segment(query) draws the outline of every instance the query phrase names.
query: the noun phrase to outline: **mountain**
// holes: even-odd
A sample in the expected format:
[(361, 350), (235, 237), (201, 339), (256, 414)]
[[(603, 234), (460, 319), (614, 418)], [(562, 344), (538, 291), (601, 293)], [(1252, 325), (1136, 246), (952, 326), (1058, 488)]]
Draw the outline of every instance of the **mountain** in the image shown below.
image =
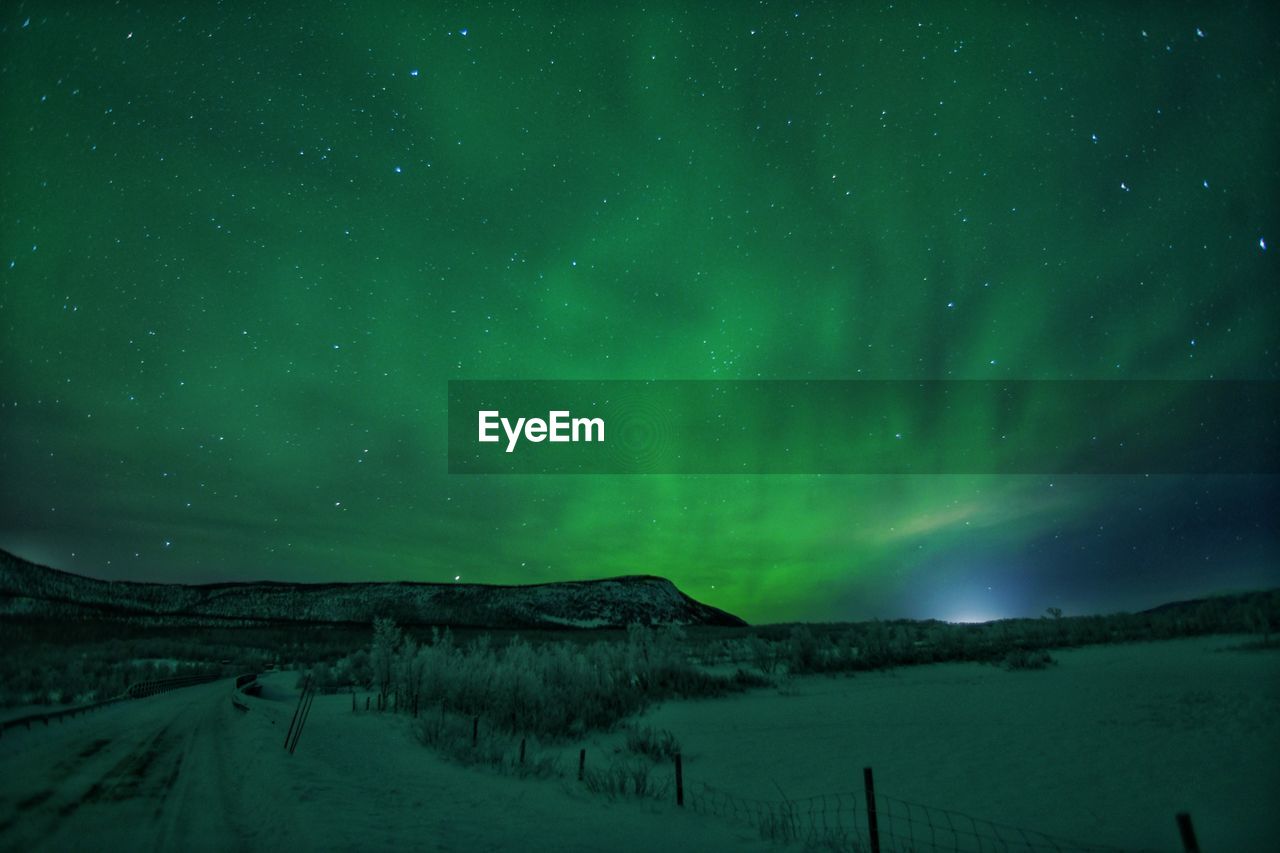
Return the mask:
[(1274, 598), (1279, 591), (1275, 590), (1265, 591), (1235, 591), (1214, 593), (1198, 598), (1164, 603), (1139, 612), (1139, 614), (1184, 615), (1200, 613), (1212, 608), (1225, 609), (1253, 603), (1263, 607), (1267, 606), (1268, 598)]
[(508, 628), (567, 628), (625, 627), (631, 623), (738, 626), (747, 624), (738, 617), (692, 599), (666, 579), (650, 576), (630, 576), (599, 580), (520, 585), (447, 584), (406, 582), (313, 584), (265, 582), (194, 585), (105, 581), (41, 566), (0, 550), (0, 616), (7, 618), (74, 620), (115, 620), (154, 625), (251, 625), (368, 623), (376, 616), (390, 616), (400, 624)]

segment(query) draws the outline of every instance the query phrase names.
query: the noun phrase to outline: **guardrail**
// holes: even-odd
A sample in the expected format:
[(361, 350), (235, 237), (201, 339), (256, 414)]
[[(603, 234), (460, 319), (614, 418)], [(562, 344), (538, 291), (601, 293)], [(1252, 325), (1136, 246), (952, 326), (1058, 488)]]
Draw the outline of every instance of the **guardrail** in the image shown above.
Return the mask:
[(248, 704), (242, 699), (240, 695), (256, 696), (260, 695), (263, 686), (257, 680), (257, 672), (246, 673), (236, 677), (235, 686), (231, 694), (232, 705), (239, 711), (247, 713), (250, 709)]
[(140, 698), (188, 686), (219, 680), (222, 676), (216, 675), (202, 675), (184, 676), (140, 682), (131, 685), (124, 694), (125, 698)]
[(0, 736), (10, 729), (24, 727), (28, 730), (32, 729), (33, 724), (42, 723), (47, 727), (52, 721), (64, 722), (68, 718), (126, 700), (146, 697), (171, 690), (221, 679), (221, 675), (200, 675), (150, 680), (130, 685), (122, 695), (92, 703), (55, 711), (40, 712), (0, 722)]
[(0, 722), (0, 737), (7, 730), (24, 726), (29, 731), (34, 723), (42, 723), (47, 727), (52, 720), (63, 722), (68, 718), (118, 702), (126, 697), (121, 696), (58, 711), (36, 713)]

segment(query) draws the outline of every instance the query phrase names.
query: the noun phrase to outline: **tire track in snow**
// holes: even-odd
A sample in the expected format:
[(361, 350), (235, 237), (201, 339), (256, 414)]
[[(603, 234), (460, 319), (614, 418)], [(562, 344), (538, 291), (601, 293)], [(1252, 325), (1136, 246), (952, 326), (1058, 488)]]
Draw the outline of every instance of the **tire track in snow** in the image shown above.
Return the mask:
[[(180, 847), (184, 836), (167, 830), (178, 825), (182, 811), (209, 812), (215, 792), (191, 783), (187, 776), (201, 777), (204, 769), (187, 770), (193, 745), (213, 737), (206, 723), (217, 716), (225, 700), (225, 684), (200, 687), (122, 705), (117, 713), (88, 718), (83, 725), (56, 732), (42, 732), (12, 753), (0, 754), (0, 850), (59, 849), (90, 846), (97, 849)], [(204, 748), (216, 752), (216, 741)]]

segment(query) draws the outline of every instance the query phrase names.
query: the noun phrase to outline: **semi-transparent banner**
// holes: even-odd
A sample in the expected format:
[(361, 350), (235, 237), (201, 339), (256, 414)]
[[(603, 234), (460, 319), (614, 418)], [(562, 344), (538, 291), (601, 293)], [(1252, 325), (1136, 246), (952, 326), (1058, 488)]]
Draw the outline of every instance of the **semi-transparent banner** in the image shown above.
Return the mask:
[(1280, 383), (1267, 381), (749, 381), (454, 380), (449, 382), (448, 440), (449, 472), (464, 474), (1280, 474)]

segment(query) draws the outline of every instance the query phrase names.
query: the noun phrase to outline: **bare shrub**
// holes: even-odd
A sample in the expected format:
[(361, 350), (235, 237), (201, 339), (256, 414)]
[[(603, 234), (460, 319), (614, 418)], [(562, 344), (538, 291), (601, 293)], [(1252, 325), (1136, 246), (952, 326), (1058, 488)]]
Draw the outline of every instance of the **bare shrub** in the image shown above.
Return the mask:
[[(692, 697), (721, 695), (745, 687), (739, 678), (709, 674), (690, 663), (683, 629), (631, 627), (624, 643), (595, 642), (584, 644), (551, 641), (535, 648), (518, 636), (502, 649), (495, 649), (487, 634), (460, 647), (448, 631), (433, 633), (431, 642), (420, 645), (409, 639), (392, 645), (384, 639), (396, 635), (384, 623), (377, 636), (382, 645), (372, 657), (375, 689), (385, 688), (395, 699), (394, 708), (406, 714), (441, 705), (464, 717), (481, 716), (487, 729), (550, 738), (578, 737), (590, 730), (607, 729), (657, 700), (674, 696)], [(388, 646), (397, 650), (388, 660), (384, 655)]]
[(1024, 649), (1012, 649), (1004, 656), (1003, 665), (1007, 670), (1031, 670), (1044, 669), (1056, 663), (1047, 650), (1041, 649), (1032, 650)]
[(670, 780), (654, 778), (655, 766), (651, 763), (642, 759), (633, 759), (626, 761), (616, 761), (603, 769), (587, 768), (584, 773), (583, 782), (588, 791), (614, 799), (629, 797), (662, 799), (667, 797), (670, 787)]
[(661, 761), (672, 760), (681, 750), (680, 745), (674, 734), (667, 730), (656, 730), (651, 727), (630, 726), (627, 731), (627, 748), (630, 752), (647, 757), (655, 761)]

